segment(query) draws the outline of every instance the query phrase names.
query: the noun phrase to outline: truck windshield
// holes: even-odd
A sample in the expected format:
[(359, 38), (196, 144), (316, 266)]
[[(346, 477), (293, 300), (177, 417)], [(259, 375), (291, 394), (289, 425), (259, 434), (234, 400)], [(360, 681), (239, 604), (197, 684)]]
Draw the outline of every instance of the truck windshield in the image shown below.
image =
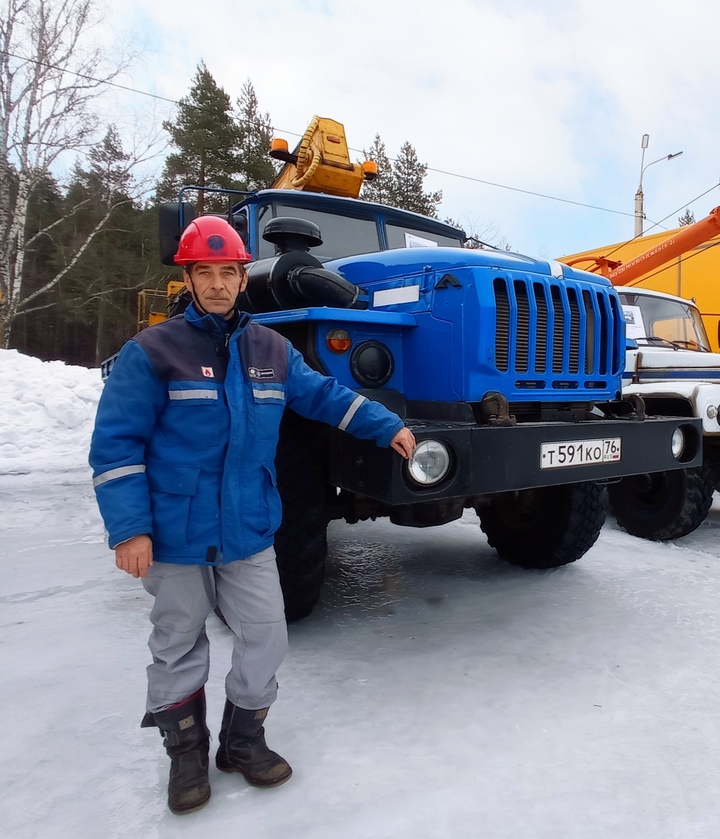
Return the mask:
[(279, 204), (272, 204), (262, 208), (259, 213), (260, 259), (275, 256), (275, 246), (262, 238), (265, 226), (272, 218), (284, 216), (308, 219), (319, 226), (323, 242), (321, 246), (312, 249), (312, 255), (323, 261), (359, 254), (380, 251), (379, 236), (375, 220), (371, 218), (360, 218), (327, 213), (313, 209)]
[(389, 249), (412, 247), (461, 247), (460, 232), (454, 237), (421, 231), (407, 226), (394, 224), (390, 222), (385, 226)]
[[(373, 217), (346, 216), (315, 209), (274, 203), (261, 208), (258, 214), (260, 245), (259, 259), (275, 256), (275, 246), (262, 239), (265, 226), (272, 218), (284, 216), (308, 219), (319, 226), (324, 244), (311, 250), (312, 255), (323, 261), (366, 253), (372, 253), (382, 250), (377, 220)], [(461, 247), (461, 234), (459, 230), (456, 238), (404, 225), (388, 222), (386, 226), (389, 249), (412, 247)]]
[(660, 346), (665, 345), (711, 352), (711, 346), (698, 311), (692, 303), (636, 292), (618, 291), (621, 301), (626, 323), (626, 335), (640, 344)]

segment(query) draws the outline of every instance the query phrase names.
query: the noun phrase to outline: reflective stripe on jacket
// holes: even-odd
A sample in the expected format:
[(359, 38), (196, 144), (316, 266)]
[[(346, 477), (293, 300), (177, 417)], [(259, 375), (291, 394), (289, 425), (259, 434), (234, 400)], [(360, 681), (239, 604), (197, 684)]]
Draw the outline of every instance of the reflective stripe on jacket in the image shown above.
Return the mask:
[(124, 346), (106, 383), (99, 405), (90, 454), (98, 503), (113, 547), (137, 534), (152, 536), (154, 559), (185, 564), (212, 564), (243, 559), (269, 547), (282, 518), (274, 463), (280, 420), (286, 405), (305, 417), (325, 422), (386, 447), (403, 424), (397, 415), (308, 367), (301, 356), (285, 338), (243, 316), (230, 337), (224, 319), (215, 315), (200, 316), (191, 305), (185, 313), (143, 331)]

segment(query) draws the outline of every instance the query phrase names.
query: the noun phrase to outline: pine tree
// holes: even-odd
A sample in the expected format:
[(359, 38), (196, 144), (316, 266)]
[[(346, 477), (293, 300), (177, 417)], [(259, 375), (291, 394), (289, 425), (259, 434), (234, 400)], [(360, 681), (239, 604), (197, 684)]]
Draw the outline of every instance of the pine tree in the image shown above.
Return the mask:
[(423, 186), (428, 166), (419, 162), (414, 148), (408, 141), (403, 144), (396, 160), (392, 164), (387, 154), (385, 144), (377, 133), (370, 149), (363, 149), (364, 158), (375, 161), (378, 168), (378, 177), (373, 181), (364, 183), (360, 197), (364, 200), (372, 201), (419, 213), (434, 218), (438, 218), (438, 207), (442, 199), (442, 192), (423, 192)]
[[(232, 189), (243, 189), (243, 184), (237, 175), (242, 171), (240, 150), (243, 140), (243, 130), (236, 120), (229, 95), (215, 81), (205, 64), (201, 62), (198, 66), (189, 94), (178, 102), (178, 112), (175, 122), (165, 121), (162, 126), (169, 132), (172, 144), (178, 151), (166, 157), (163, 175), (157, 187), (157, 201), (177, 201), (179, 189), (184, 185), (210, 186)], [(207, 208), (227, 207), (227, 201), (198, 192), (195, 211), (201, 213)]]
[(392, 168), (391, 195), (391, 205), (435, 218), (438, 216), (437, 210), (442, 198), (442, 191), (424, 193), (423, 188), (428, 166), (419, 162), (416, 151), (407, 140), (401, 148)]
[(377, 133), (370, 149), (363, 149), (363, 159), (374, 161), (377, 167), (377, 176), (374, 180), (364, 182), (360, 197), (364, 200), (371, 201), (387, 205), (392, 202), (392, 165), (387, 155), (385, 144)]
[(678, 217), (679, 226), (688, 226), (695, 223), (694, 213), (687, 208), (685, 212), (682, 216)]
[(237, 103), (242, 137), (239, 148), (240, 167), (239, 176), (244, 189), (261, 189), (269, 187), (277, 174), (276, 164), (268, 154), (273, 133), (269, 112), (261, 114), (258, 101), (252, 84), (248, 78), (243, 86)]

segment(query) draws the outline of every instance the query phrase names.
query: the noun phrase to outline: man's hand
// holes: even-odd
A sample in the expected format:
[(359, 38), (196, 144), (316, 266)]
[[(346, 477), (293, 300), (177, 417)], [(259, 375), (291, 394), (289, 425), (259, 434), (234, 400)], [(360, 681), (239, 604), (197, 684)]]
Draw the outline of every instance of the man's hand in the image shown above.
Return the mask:
[(416, 442), (413, 434), (408, 428), (404, 427), (395, 435), (390, 444), (392, 448), (408, 460), (413, 454), (416, 447)]
[(116, 560), (116, 566), (136, 578), (141, 577), (146, 577), (148, 568), (153, 564), (152, 553), (152, 541), (148, 535), (138, 535), (122, 543), (115, 548)]

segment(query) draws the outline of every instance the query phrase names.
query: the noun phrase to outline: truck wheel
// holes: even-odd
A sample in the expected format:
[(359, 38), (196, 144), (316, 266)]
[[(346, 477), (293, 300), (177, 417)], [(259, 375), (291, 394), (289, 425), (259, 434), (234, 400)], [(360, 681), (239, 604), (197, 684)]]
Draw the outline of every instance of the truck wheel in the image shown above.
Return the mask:
[(606, 517), (607, 495), (604, 487), (593, 481), (574, 484), (526, 490), (499, 495), (493, 498), (489, 505), (477, 505), (476, 510), (480, 518), (480, 523), (490, 545), (496, 549), (501, 558), (513, 564), (529, 569), (547, 569), (568, 564), (582, 557), (596, 541)]
[(712, 473), (708, 464), (681, 470), (644, 474), (627, 477), (609, 487), (610, 508), (619, 525), (630, 534), (642, 538), (659, 541), (664, 541), (682, 537), (696, 529), (705, 519), (712, 503), (713, 487)]
[(327, 451), (321, 426), (299, 416), (290, 410), (286, 410), (282, 421), (276, 460), (278, 487), (282, 499), (283, 513), (282, 523), (275, 536), (275, 550), (285, 605), (286, 617), (289, 622), (296, 621), (309, 615), (317, 603), (324, 578), (327, 553), (327, 517), (325, 499), (326, 486), (324, 465)]

